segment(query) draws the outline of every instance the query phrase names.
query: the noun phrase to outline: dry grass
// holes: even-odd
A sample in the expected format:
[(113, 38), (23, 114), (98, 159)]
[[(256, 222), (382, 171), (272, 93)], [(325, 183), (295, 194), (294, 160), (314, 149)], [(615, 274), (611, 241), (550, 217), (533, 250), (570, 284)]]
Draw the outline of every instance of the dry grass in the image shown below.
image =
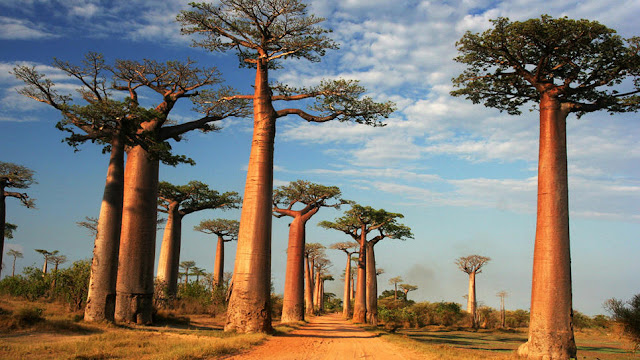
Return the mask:
[[(406, 348), (410, 348), (438, 359), (446, 360), (463, 359), (475, 360), (486, 359), (494, 359), (499, 360), (516, 358), (515, 351), (519, 345), (527, 341), (527, 333), (526, 329), (519, 331), (485, 330), (472, 331), (434, 327), (427, 327), (422, 329), (410, 329), (402, 330), (395, 334), (382, 334), (382, 338)], [(578, 350), (578, 358), (589, 360), (625, 360), (638, 359), (638, 355), (631, 352), (628, 345), (615, 334), (609, 334), (604, 331), (580, 331), (575, 334)]]

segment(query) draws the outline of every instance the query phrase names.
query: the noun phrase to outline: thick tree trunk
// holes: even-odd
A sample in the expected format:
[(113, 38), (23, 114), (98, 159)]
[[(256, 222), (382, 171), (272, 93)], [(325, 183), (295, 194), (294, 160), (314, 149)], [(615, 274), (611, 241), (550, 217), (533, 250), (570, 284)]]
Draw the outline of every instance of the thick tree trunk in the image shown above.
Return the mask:
[[(5, 189), (5, 185), (4, 181), (0, 180), (0, 230), (2, 234), (2, 240), (0, 243), (0, 264), (2, 264), (2, 259), (4, 255), (4, 247), (6, 220), (6, 202)], [(0, 265), (0, 278), (1, 276), (1, 271), (2, 267)]]
[(46, 275), (48, 271), (48, 258), (46, 255), (44, 258), (44, 262), (42, 270), (44, 276), (45, 275)]
[(474, 329), (477, 325), (476, 320), (476, 290), (475, 283), (476, 273), (472, 272), (468, 274), (469, 276), (469, 286), (467, 310), (471, 316), (471, 325)]
[(321, 279), (320, 281), (319, 288), (319, 293), (318, 297), (319, 305), (319, 313), (324, 313), (324, 282), (326, 281)]
[(16, 257), (14, 256), (12, 267), (12, 277), (15, 276), (15, 269)]
[(312, 272), (311, 273), (309, 261), (310, 263), (309, 257), (305, 257), (306, 261), (305, 262), (305, 277), (306, 281), (305, 292), (305, 311), (306, 315), (313, 315), (313, 294), (314, 284)]
[(367, 242), (366, 251), (367, 251), (366, 260), (366, 296), (367, 318), (367, 322), (372, 325), (377, 325), (377, 280), (374, 249), (374, 244)]
[(314, 312), (318, 315), (321, 311), (321, 297), (320, 299), (321, 284), (322, 282), (320, 273), (318, 270), (315, 275), (314, 299)]
[(116, 301), (116, 284), (122, 219), (124, 182), (124, 144), (120, 138), (116, 137), (111, 141), (111, 152), (104, 191), (97, 228), (97, 232), (95, 240), (88, 293), (84, 316), (84, 321), (113, 321)]
[(366, 301), (366, 250), (367, 246), (366, 235), (363, 228), (361, 231), (359, 256), (357, 274), (358, 279), (357, 284), (357, 289), (354, 300), (354, 308), (353, 321), (356, 323), (366, 323), (366, 311), (367, 313)]
[(295, 216), (289, 227), (289, 241), (287, 251), (287, 261), (283, 301), (283, 310), (281, 320), (282, 323), (304, 321), (304, 261), (305, 239), (305, 226), (306, 220), (301, 216)]
[(214, 281), (214, 291), (221, 288), (223, 284), (224, 268), (224, 241), (223, 236), (218, 236), (214, 267), (213, 277)]
[(347, 261), (345, 271), (345, 280), (343, 300), (343, 315), (345, 319), (350, 318), (351, 313), (350, 308), (351, 304), (350, 300), (351, 294), (351, 259), (350, 261), (351, 254), (347, 252)]
[(566, 118), (569, 111), (553, 97), (543, 94), (540, 105), (540, 143), (538, 177), (538, 197), (536, 234), (534, 250), (531, 311), (529, 333), (529, 341), (519, 349), (519, 353), (531, 359), (567, 359), (576, 357), (576, 347), (573, 332), (569, 229), (566, 133)]
[(356, 278), (353, 274), (351, 277), (351, 283), (352, 281), (351, 288), (351, 302), (353, 303), (355, 298), (356, 286)]
[(168, 296), (173, 297), (177, 294), (181, 244), (181, 224), (182, 216), (179, 212), (180, 203), (176, 202), (169, 203), (167, 224), (165, 226), (161, 248), (159, 259), (157, 279), (165, 283), (166, 287), (166, 292)]
[(148, 153), (139, 145), (128, 150), (125, 172), (125, 183), (123, 203), (123, 216), (118, 270), (115, 320), (125, 322), (134, 322), (140, 324), (148, 324), (152, 322), (152, 307), (154, 278), (155, 242), (157, 219), (158, 176), (159, 162), (150, 158)]
[(228, 308), (225, 331), (252, 332), (272, 332), (270, 296), (271, 264), (271, 239), (274, 143), (276, 126), (276, 114), (271, 103), (271, 96), (268, 82), (267, 61), (263, 58), (259, 58), (257, 65), (254, 100), (254, 129), (245, 187), (238, 239), (237, 253), (234, 270), (234, 287)]

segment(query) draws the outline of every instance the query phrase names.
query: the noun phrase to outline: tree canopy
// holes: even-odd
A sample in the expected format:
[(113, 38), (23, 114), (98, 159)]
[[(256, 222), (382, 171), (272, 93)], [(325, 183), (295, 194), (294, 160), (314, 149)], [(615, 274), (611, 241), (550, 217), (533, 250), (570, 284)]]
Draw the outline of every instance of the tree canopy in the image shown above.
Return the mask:
[(202, 220), (199, 224), (194, 227), (194, 230), (208, 234), (214, 234), (218, 236), (223, 237), (224, 241), (230, 241), (237, 240), (238, 233), (239, 227), (239, 223), (237, 220), (219, 219), (212, 219), (210, 220)]
[(467, 65), (465, 71), (453, 80), (454, 85), (461, 88), (450, 93), (455, 96), (464, 96), (472, 101), (513, 114), (520, 114), (520, 107), (530, 101), (538, 103), (542, 92), (557, 97), (569, 112), (575, 112), (579, 116), (587, 112), (603, 109), (613, 112), (636, 111), (639, 105), (640, 71), (639, 38), (623, 39), (612, 30), (595, 21), (559, 18), (543, 15), (539, 18), (512, 22), (507, 18), (492, 20), (493, 27), (480, 34), (467, 32), (456, 44), (461, 55), (454, 60)]
[(226, 192), (222, 194), (214, 190), (209, 189), (208, 185), (198, 181), (191, 181), (186, 185), (174, 185), (168, 182), (162, 181), (158, 187), (158, 210), (167, 213), (172, 203), (179, 205), (179, 214), (186, 215), (200, 210), (217, 208), (226, 209), (238, 208), (241, 200), (237, 192)]
[(471, 256), (461, 257), (455, 260), (455, 264), (464, 272), (468, 274), (474, 273), (478, 274), (482, 272), (481, 268), (492, 259), (488, 258), (490, 257), (486, 257), (477, 255), (469, 255)]
[[(285, 185), (281, 186), (275, 189), (273, 195), (273, 211), (276, 217), (285, 216), (293, 216), (293, 213), (298, 211), (303, 214), (315, 209), (322, 207), (329, 207), (338, 208), (346, 201), (340, 198), (341, 192), (339, 188), (335, 186), (326, 186), (303, 180), (297, 180)], [(298, 204), (304, 207), (298, 210), (293, 209)], [(334, 200), (334, 202), (329, 201)]]

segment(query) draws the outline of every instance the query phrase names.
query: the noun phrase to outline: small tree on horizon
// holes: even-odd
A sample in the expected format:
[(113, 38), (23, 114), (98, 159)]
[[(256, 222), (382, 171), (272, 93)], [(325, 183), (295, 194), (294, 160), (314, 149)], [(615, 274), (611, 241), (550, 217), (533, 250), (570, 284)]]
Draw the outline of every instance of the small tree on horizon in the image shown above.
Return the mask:
[(16, 259), (19, 258), (23, 258), (23, 253), (14, 249), (10, 249), (6, 254), (10, 256), (13, 256), (12, 271), (12, 277), (15, 276), (15, 269)]
[(409, 284), (403, 284), (405, 283), (399, 285), (399, 286), (403, 292), (404, 293), (405, 301), (408, 301), (408, 292), (417, 290), (418, 288), (417, 286)]
[(476, 255), (470, 255), (456, 259), (455, 263), (459, 268), (459, 269), (468, 274), (469, 280), (469, 291), (467, 299), (467, 310), (471, 315), (472, 322), (471, 326), (475, 328), (477, 324), (476, 310), (477, 306), (476, 297), (476, 275), (482, 272), (482, 267), (492, 259), (487, 257)]
[(397, 296), (398, 284), (403, 282), (404, 281), (401, 276), (397, 276), (390, 279), (389, 280), (389, 284), (394, 285), (394, 300), (397, 300)]
[[(202, 220), (199, 224), (194, 227), (194, 230), (208, 234), (212, 234), (217, 236), (217, 243), (214, 263), (213, 280), (213, 290), (216, 291), (224, 285), (224, 264), (225, 250), (224, 243), (237, 240), (237, 236), (239, 227), (239, 223), (237, 220), (219, 219), (213, 219), (211, 220)], [(228, 285), (223, 287), (228, 287)]]

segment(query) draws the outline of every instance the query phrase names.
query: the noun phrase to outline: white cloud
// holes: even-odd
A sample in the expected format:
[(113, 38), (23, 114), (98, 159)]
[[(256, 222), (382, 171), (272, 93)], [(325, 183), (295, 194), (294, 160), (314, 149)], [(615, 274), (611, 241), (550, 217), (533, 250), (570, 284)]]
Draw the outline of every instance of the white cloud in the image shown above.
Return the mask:
[(46, 31), (28, 20), (11, 18), (3, 16), (0, 16), (0, 39), (9, 40), (43, 39), (56, 37), (59, 35)]

